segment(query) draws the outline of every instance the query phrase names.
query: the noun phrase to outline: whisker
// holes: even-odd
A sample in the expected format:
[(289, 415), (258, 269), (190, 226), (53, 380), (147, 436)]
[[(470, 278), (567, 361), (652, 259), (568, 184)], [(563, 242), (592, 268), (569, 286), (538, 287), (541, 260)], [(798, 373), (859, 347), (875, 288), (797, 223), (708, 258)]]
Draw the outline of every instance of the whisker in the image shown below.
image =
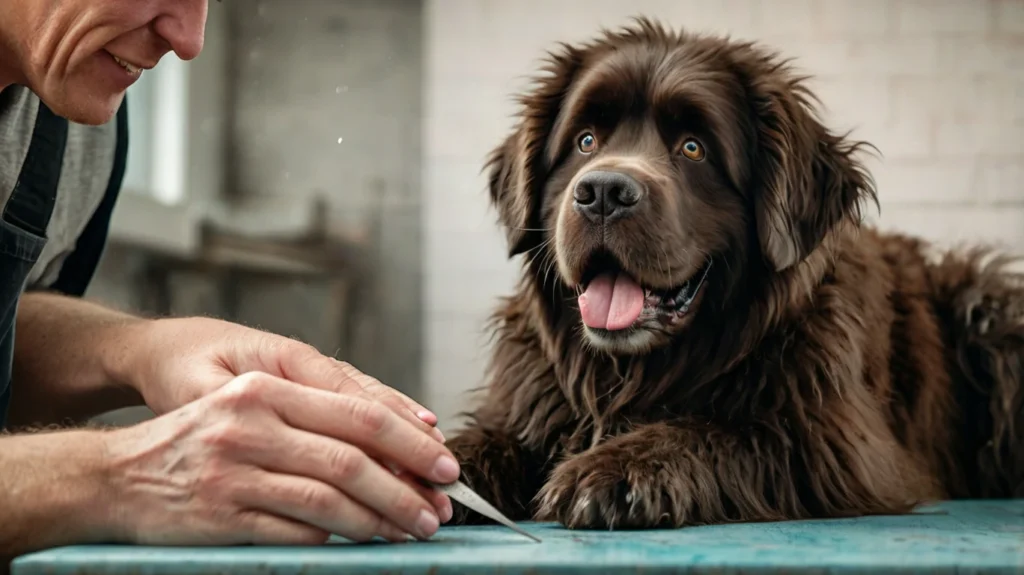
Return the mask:
[(545, 260), (541, 261), (542, 279), (542, 285), (549, 286), (549, 275), (553, 270), (556, 263), (553, 253), (550, 250), (545, 252)]
[(545, 280), (547, 280), (551, 274), (557, 275), (556, 269), (557, 265), (556, 259), (552, 257), (550, 260), (550, 263), (545, 274)]
[[(531, 249), (524, 252), (529, 255), (530, 261), (533, 264), (536, 260), (536, 253), (531, 253), (535, 250), (544, 249), (552, 240), (548, 239)], [(544, 257), (548, 256), (546, 251), (542, 253), (544, 253)], [(543, 259), (540, 263), (543, 264)]]
[[(666, 259), (666, 270), (665, 268), (666, 275), (669, 279), (669, 281), (672, 281), (671, 263), (671, 259), (668, 254), (663, 244), (660, 247), (661, 251), (664, 255)], [(660, 256), (659, 261), (660, 263)]]
[(682, 248), (682, 250), (687, 259), (687, 266), (692, 268), (693, 264), (693, 254), (687, 249), (686, 248)]
[(546, 270), (548, 266), (550, 256), (550, 251), (545, 251), (538, 265), (538, 270), (541, 280), (542, 285), (546, 286)]
[(547, 246), (550, 242), (550, 240), (545, 240), (545, 241), (525, 251), (524, 254), (528, 254), (536, 250), (541, 249)]

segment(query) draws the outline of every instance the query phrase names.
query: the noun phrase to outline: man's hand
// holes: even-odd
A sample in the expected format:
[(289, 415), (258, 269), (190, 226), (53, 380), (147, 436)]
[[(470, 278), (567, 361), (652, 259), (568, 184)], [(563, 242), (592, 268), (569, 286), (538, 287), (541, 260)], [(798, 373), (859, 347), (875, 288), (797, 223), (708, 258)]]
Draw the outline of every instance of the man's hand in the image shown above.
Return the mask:
[(400, 461), (411, 474), (439, 482), (451, 482), (459, 476), (458, 465), (444, 446), (380, 403), (364, 397), (295, 384), (273, 376), (256, 372), (245, 374), (189, 405), (139, 425), (109, 433), (108, 446), (112, 465), (108, 476), (117, 511), (118, 539), (151, 544), (314, 544), (323, 542), (330, 532), (361, 542), (378, 535), (392, 541), (433, 536), (441, 519), (450, 519), (450, 504), (444, 495), (386, 469), (378, 460)]
[[(93, 540), (181, 543), (308, 543), (322, 541), (330, 532), (361, 541), (379, 535), (391, 540), (429, 536), (453, 513), (448, 496), (419, 484), (420, 477), (442, 483), (458, 479), (459, 468), (435, 426), (436, 416), (399, 392), (299, 342), (226, 322), (201, 318), (145, 320), (110, 311), (90, 303), (47, 294), (31, 294), (20, 306), (15, 365), (24, 408), (36, 405), (28, 399), (56, 398), (24, 420), (32, 422), (112, 408), (111, 394), (121, 394), (123, 404), (141, 396), (161, 416), (136, 426), (104, 433), (86, 432), (80, 440), (103, 447), (89, 452), (68, 448), (74, 457), (55, 455), (45, 469), (82, 480), (74, 492), (86, 494), (76, 503), (17, 470), (34, 463), (16, 451), (0, 458), (15, 484), (12, 493), (39, 493), (7, 502), (16, 524), (52, 535), (22, 542), (6, 540), (0, 528), (0, 550)], [(63, 440), (65, 433), (45, 438), (11, 437), (9, 446)], [(56, 529), (55, 522), (88, 526), (88, 533)], [(35, 452), (44, 453), (51, 443), (40, 443)], [(86, 407), (71, 408), (75, 400), (87, 401)]]
[(139, 543), (319, 543), (331, 532), (361, 542), (378, 535), (391, 540), (432, 536), (441, 521), (451, 518), (451, 505), (442, 493), (419, 486), (414, 480), (396, 476), (377, 461), (396, 460), (413, 475), (445, 484), (459, 478), (459, 465), (444, 446), (379, 402), (363, 397), (297, 385), (264, 373), (247, 373), (199, 400), (143, 424), (109, 434), (113, 467), (109, 476), (124, 536)]
[[(413, 475), (444, 483), (458, 478), (459, 469), (446, 447), (382, 404), (365, 398), (295, 384), (267, 374), (249, 372), (182, 408), (135, 426), (108, 431), (76, 431), (0, 437), (0, 505), (5, 520), (0, 523), (0, 558), (48, 547), (89, 542), (119, 542), (166, 545), (271, 544), (320, 544), (332, 533), (360, 542), (379, 536), (392, 541), (430, 537), (452, 513), (446, 495), (418, 484)], [(376, 461), (402, 461), (410, 475), (396, 475)]]
[(383, 403), (414, 425), (443, 441), (440, 431), (433, 427), (438, 421), (434, 414), (398, 391), (385, 385), (348, 364), (323, 355), (313, 347), (291, 339), (224, 321), (204, 318), (150, 320), (132, 327), (131, 352), (117, 379), (129, 381), (142, 395), (147, 405), (158, 414), (166, 413), (212, 392), (242, 374), (257, 371), (303, 385)]

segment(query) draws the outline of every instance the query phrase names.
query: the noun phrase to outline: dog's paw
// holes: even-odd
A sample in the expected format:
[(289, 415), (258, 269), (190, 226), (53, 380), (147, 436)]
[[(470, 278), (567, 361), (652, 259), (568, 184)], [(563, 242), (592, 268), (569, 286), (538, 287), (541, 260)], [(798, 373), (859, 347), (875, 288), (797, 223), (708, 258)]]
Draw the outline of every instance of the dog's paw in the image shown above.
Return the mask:
[(538, 494), (536, 519), (540, 521), (555, 521), (571, 529), (640, 529), (681, 526), (685, 520), (685, 510), (679, 505), (683, 499), (678, 492), (681, 486), (672, 484), (665, 473), (650, 473), (650, 466), (603, 456), (598, 451), (575, 456), (556, 467), (547, 482)]
[[(530, 499), (523, 492), (531, 487), (535, 491), (538, 482), (523, 474), (523, 469), (529, 467), (529, 462), (517, 443), (493, 432), (486, 432), (476, 427), (450, 437), (446, 444), (461, 466), (461, 481), (504, 514), (514, 520), (522, 520), (530, 517), (526, 506)], [(494, 522), (452, 499), (453, 516), (447, 525), (467, 525), (486, 524)]]

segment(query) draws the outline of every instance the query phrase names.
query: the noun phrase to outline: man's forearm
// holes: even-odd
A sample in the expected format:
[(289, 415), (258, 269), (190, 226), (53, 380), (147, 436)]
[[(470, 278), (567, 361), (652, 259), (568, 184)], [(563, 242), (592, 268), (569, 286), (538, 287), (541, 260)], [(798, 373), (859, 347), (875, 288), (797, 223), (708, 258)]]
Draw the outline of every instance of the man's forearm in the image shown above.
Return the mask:
[(22, 295), (17, 317), (14, 360), (12, 401), (9, 412), (10, 426), (54, 423), (67, 418), (81, 420), (109, 410), (142, 404), (141, 395), (120, 375), (130, 349), (133, 331), (147, 321), (82, 300), (53, 294), (29, 292)]
[(106, 476), (106, 451), (103, 431), (81, 430), (17, 435), (0, 435), (0, 518), (0, 563), (23, 553), (64, 544), (96, 542), (117, 538), (114, 533), (108, 532), (114, 523), (112, 499), (106, 492), (110, 484)]

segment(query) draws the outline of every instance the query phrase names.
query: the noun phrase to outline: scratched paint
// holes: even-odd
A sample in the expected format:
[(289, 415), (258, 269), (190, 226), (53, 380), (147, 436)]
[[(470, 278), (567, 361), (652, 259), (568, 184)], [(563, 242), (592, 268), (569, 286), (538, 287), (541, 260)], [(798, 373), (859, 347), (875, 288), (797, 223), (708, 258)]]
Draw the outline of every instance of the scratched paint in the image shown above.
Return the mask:
[(937, 507), (938, 513), (923, 513), (909, 516), (698, 527), (670, 530), (622, 532), (569, 531), (555, 525), (525, 523), (521, 525), (544, 540), (540, 545), (500, 526), (445, 527), (429, 542), (357, 545), (339, 539), (323, 547), (164, 548), (121, 546), (80, 546), (50, 550), (21, 557), (12, 564), (12, 575), (199, 575), (203, 574), (322, 575), (337, 573), (364, 575), (479, 575), (497, 573), (506, 575), (653, 574), (842, 573), (932, 573), (1024, 574), (1024, 501), (951, 502)]

